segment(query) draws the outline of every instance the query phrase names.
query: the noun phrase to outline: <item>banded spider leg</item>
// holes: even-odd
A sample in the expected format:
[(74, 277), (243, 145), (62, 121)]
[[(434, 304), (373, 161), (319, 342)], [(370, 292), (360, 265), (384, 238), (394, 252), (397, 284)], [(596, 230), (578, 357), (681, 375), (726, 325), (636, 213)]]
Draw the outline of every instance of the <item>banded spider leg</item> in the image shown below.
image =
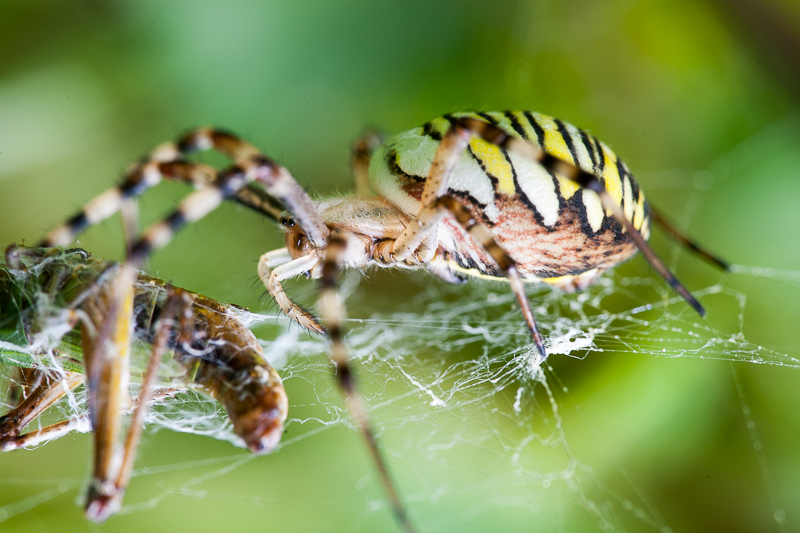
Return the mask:
[[(165, 143), (157, 147), (140, 162), (131, 166), (125, 173), (121, 182), (116, 186), (107, 190), (94, 198), (64, 224), (53, 229), (39, 245), (43, 247), (66, 245), (74, 241), (81, 232), (122, 210), (127, 234), (131, 236), (135, 222), (129, 219), (133, 214), (124, 214), (132, 201), (163, 180), (182, 181), (201, 188), (214, 183), (217, 178), (217, 172), (213, 167), (184, 159), (189, 155), (199, 151), (213, 149), (244, 165), (252, 164), (256, 159), (263, 157), (256, 148), (228, 133), (210, 128), (199, 128), (172, 142)], [(248, 183), (234, 193), (233, 200), (277, 221), (284, 207), (276, 199), (282, 196), (265, 194), (263, 190)], [(133, 243), (129, 244), (129, 252)]]

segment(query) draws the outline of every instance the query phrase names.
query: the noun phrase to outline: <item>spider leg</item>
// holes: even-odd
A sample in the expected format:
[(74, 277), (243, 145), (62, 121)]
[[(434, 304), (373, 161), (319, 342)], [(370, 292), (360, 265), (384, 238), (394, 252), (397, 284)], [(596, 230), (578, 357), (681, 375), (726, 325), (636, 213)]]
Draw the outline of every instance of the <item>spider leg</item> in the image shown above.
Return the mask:
[(389, 500), (398, 523), (407, 533), (411, 533), (415, 530), (396, 489), (395, 484), (382, 453), (377, 444), (376, 438), (365, 406), (355, 386), (356, 378), (349, 364), (348, 352), (344, 340), (344, 328), (343, 323), (346, 313), (338, 288), (337, 279), (344, 257), (347, 253), (348, 241), (346, 236), (334, 235), (330, 239), (321, 268), (319, 307), (322, 321), (328, 333), (331, 347), (330, 358), (335, 366), (335, 373), (337, 382), (346, 402), (348, 410), (352, 414), (378, 473), (383, 489)]
[(730, 272), (730, 267), (727, 262), (707, 250), (676, 228), (674, 224), (665, 217), (661, 212), (650, 205), (650, 217), (674, 239), (687, 248), (715, 266), (726, 272)]
[[(173, 328), (175, 318), (181, 310), (190, 309), (192, 304), (191, 298), (185, 291), (173, 290), (170, 295), (159, 322), (151, 353), (133, 418), (130, 424), (122, 453), (121, 462), (114, 473), (114, 465), (102, 465), (100, 477), (96, 471), (89, 489), (85, 511), (88, 518), (96, 522), (102, 522), (117, 511), (121, 505), (122, 498), (129, 483), (134, 459), (143, 427), (145, 415), (154, 393), (153, 388), (159, 366), (167, 349), (168, 337)], [(103, 443), (107, 448), (116, 449), (116, 440)], [(102, 454), (104, 460), (117, 459), (118, 455)]]
[[(271, 195), (280, 199), (284, 196), (292, 196), (286, 206), (303, 227), (307, 236), (316, 248), (323, 246), (329, 231), (323, 222), (314, 204), (285, 168), (279, 166), (264, 156), (258, 155), (248, 159), (244, 159), (219, 173), (213, 183), (190, 194), (181, 202), (177, 209), (161, 221), (150, 226), (134, 246), (126, 264), (135, 271), (152, 252), (165, 246), (171, 241), (176, 231), (188, 224), (196, 222), (218, 207), (224, 200), (235, 197), (237, 193), (253, 182), (257, 182), (266, 188)], [(297, 212), (292, 210), (293, 206), (298, 208)]]
[(260, 258), (258, 266), (258, 275), (271, 295), (284, 313), (303, 327), (324, 335), (326, 331), (313, 315), (290, 299), (283, 289), (281, 281), (293, 278), (311, 271), (319, 263), (316, 254), (310, 254), (291, 261), (287, 248), (266, 253)]
[(494, 239), (489, 228), (474, 219), (469, 210), (458, 200), (444, 195), (435, 202), (437, 206), (451, 213), (459, 224), (488, 252), (506, 276), (519, 304), (531, 335), (543, 362), (548, 356), (544, 346), (544, 341), (538, 329), (533, 311), (524, 288), (524, 284), (514, 261), (508, 254)]
[[(282, 280), (311, 273), (320, 262), (318, 254), (314, 253), (292, 260), (288, 250), (284, 248), (266, 253), (260, 258), (258, 268), (259, 277), (285, 314), (305, 328), (323, 334), (328, 333), (331, 345), (330, 358), (336, 369), (336, 378), (349, 410), (357, 425), (378, 473), (383, 489), (391, 504), (398, 523), (406, 532), (414, 532), (413, 527), (402, 503), (378, 446), (366, 409), (355, 388), (355, 379), (349, 364), (342, 323), (345, 313), (337, 285), (337, 277), (347, 250), (348, 239), (337, 234), (332, 237), (325, 249), (320, 271), (319, 311), (324, 327), (307, 311), (289, 299), (281, 285)], [(363, 243), (355, 242), (355, 248), (363, 247)]]
[(440, 208), (437, 204), (438, 199), (447, 195), (448, 191), (449, 178), (461, 155), (467, 147), (472, 135), (470, 131), (463, 128), (452, 127), (442, 139), (438, 148), (425, 183), (420, 201), (422, 208), (415, 218), (408, 225), (395, 242), (392, 251), (393, 259), (398, 262), (406, 259), (417, 249), (424, 240), (434, 233), (434, 230), (445, 215), (446, 211)]
[(501, 129), (485, 121), (471, 118), (463, 118), (455, 121), (450, 130), (460, 130), (467, 134), (477, 136), (502, 148), (513, 151), (538, 163), (547, 169), (559, 174), (581, 186), (598, 194), (602, 204), (625, 229), (634, 243), (651, 265), (702, 317), (706, 314), (704, 308), (670, 271), (650, 247), (645, 239), (630, 219), (626, 217), (622, 208), (611, 196), (597, 176), (580, 168), (572, 163), (562, 160), (527, 141), (510, 135)]
[[(62, 225), (52, 230), (38, 246), (43, 247), (66, 245), (72, 242), (85, 229), (102, 221), (119, 211), (124, 205), (165, 179), (184, 181), (198, 185), (202, 185), (212, 182), (216, 174), (214, 169), (206, 165), (181, 161), (163, 161), (153, 160), (135, 166), (127, 172), (122, 182), (117, 186), (105, 191), (91, 200), (75, 215)], [(126, 226), (131, 223), (126, 220)]]
[[(46, 247), (69, 244), (85, 229), (104, 220), (123, 208), (127, 204), (164, 179), (187, 182), (197, 186), (207, 186), (216, 179), (217, 173), (214, 169), (204, 164), (189, 162), (184, 159), (187, 155), (201, 150), (214, 149), (230, 157), (239, 164), (251, 166), (254, 161), (263, 159), (272, 176), (265, 176), (262, 184), (267, 191), (249, 184), (236, 192), (232, 199), (278, 222), (284, 206), (297, 215), (301, 224), (310, 234), (311, 241), (317, 246), (321, 245), (327, 229), (318, 217), (309, 197), (286, 170), (265, 157), (253, 146), (230, 134), (210, 128), (200, 128), (185, 135), (176, 141), (162, 144), (150, 153), (144, 161), (130, 168), (119, 185), (103, 192), (88, 203), (64, 224), (52, 230), (38, 246)], [(133, 235), (131, 220), (129, 215), (124, 219), (127, 235)]]
[(374, 194), (369, 181), (369, 168), (371, 159), (373, 154), (383, 141), (382, 135), (374, 131), (369, 131), (353, 145), (351, 163), (355, 185), (356, 194), (359, 196), (373, 196)]
[(262, 154), (255, 148), (233, 134), (216, 129), (206, 127), (192, 131), (179, 140), (177, 146), (184, 153), (204, 149), (213, 148), (232, 158), (239, 166), (248, 168), (255, 166), (259, 167), (256, 179), (272, 197), (281, 202), (305, 231), (309, 239), (316, 248), (324, 247), (329, 230), (322, 220), (313, 201), (286, 168), (281, 166)]

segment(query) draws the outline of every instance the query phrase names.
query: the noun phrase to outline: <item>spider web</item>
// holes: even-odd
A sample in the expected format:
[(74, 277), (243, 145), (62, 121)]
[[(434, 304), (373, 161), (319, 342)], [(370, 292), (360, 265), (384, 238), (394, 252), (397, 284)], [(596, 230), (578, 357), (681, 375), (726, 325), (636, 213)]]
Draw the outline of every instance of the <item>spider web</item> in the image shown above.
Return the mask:
[[(611, 272), (586, 291), (569, 296), (541, 287), (529, 291), (550, 356), (541, 366), (512, 295), (502, 286), (479, 283), (456, 287), (411, 274), (409, 281), (418, 292), (402, 303), (403, 312), (382, 311), (356, 276), (347, 276), (343, 289), (352, 307), (369, 318), (349, 318), (347, 342), (358, 371), (359, 384), (382, 446), (417, 525), (424, 531), (470, 530), (502, 514), (537, 525), (540, 530), (673, 531), (661, 508), (636, 481), (624, 461), (611, 460), (613, 474), (598, 471), (590, 446), (603, 447), (603, 433), (587, 411), (590, 396), (567, 384), (561, 369), (567, 357), (586, 365), (606, 355), (705, 359), (800, 368), (797, 346), (766, 346), (747, 340), (749, 282), (764, 279), (773, 284), (772, 290), (800, 294), (800, 271), (734, 264), (730, 275), (716, 275), (713, 282), (693, 292), (708, 309), (708, 319), (701, 319), (638, 259)], [(355, 429), (330, 374), (326, 340), (304, 334), (281, 316), (243, 312), (242, 319), (254, 327), (270, 360), (279, 369), (291, 396), (286, 438), (270, 457), (225, 453), (196, 460), (175, 460), (159, 466), (146, 464), (135, 471), (131, 489), (141, 482), (147, 492), (127, 495), (121, 514), (134, 517), (160, 507), (167, 499), (212, 499), (224, 510), (235, 504), (256, 509), (271, 503), (268, 496), (214, 483), (257, 468), (270, 473), (270, 460), (290, 452), (305, 458), (320, 435), (342, 431), (358, 454)], [(148, 414), (148, 428), (193, 433), (239, 444), (220, 406), (198, 393), (188, 393), (161, 403)], [(800, 114), (794, 113), (748, 140), (707, 170), (719, 182), (767, 155), (798, 145)], [(0, 501), (0, 523), (21, 520), (63, 493), (82, 494), (84, 480), (56, 476), (37, 480), (43, 488), (11, 501)], [(347, 530), (369, 530), (375, 522), (390, 528), (387, 509), (368, 465), (361, 478), (348, 479), (362, 499), (346, 508), (351, 518)], [(737, 395), (771, 503), (776, 530), (787, 531), (786, 514), (770, 481), (769, 469), (743, 386), (732, 364)], [(79, 392), (60, 404), (50, 418), (57, 419), (85, 412), (85, 397)], [(334, 456), (321, 454), (312, 458), (326, 469), (344, 468)], [(31, 480), (5, 479), (2, 484), (23, 488)], [(309, 497), (309, 509), (320, 504)]]

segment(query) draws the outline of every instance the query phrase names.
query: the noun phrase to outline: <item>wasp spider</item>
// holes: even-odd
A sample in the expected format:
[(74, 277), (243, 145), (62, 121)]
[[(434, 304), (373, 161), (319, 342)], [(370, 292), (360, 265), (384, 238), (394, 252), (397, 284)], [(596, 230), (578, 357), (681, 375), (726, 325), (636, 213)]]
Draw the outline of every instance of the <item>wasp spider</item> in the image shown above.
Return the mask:
[[(650, 263), (702, 316), (704, 309), (647, 246), (651, 221), (664, 222), (649, 206), (627, 166), (596, 137), (567, 123), (534, 112), (451, 113), (396, 136), (381, 145), (371, 136), (357, 144), (353, 161), (359, 195), (314, 202), (286, 169), (234, 135), (205, 127), (155, 149), (147, 159), (130, 170), (121, 184), (94, 199), (66, 224), (52, 231), (41, 245), (48, 246), (70, 243), (80, 231), (122, 209), (126, 203), (163, 179), (183, 180), (200, 186), (168, 218), (150, 227), (132, 246), (119, 283), (118, 297), (120, 309), (133, 274), (150, 252), (167, 244), (177, 229), (206, 215), (228, 197), (278, 220), (284, 228), (286, 247), (262, 255), (257, 272), (269, 292), (286, 315), (311, 331), (327, 334), (331, 342), (330, 356), (336, 368), (336, 378), (378, 470), (385, 491), (403, 528), (413, 530), (376, 443), (363, 404), (355, 392), (343, 337), (343, 308), (335, 283), (340, 269), (369, 266), (423, 268), (450, 282), (462, 282), (471, 276), (507, 281), (516, 296), (540, 357), (546, 358), (546, 349), (524, 290), (524, 282), (543, 282), (571, 291), (589, 286), (602, 272), (641, 251)], [(319, 319), (292, 301), (283, 290), (280, 282), (302, 274), (320, 280)], [(189, 153), (214, 148), (233, 159), (233, 165), (221, 171), (184, 159)], [(666, 227), (672, 235), (724, 268), (725, 264), (702, 250), (671, 226)]]

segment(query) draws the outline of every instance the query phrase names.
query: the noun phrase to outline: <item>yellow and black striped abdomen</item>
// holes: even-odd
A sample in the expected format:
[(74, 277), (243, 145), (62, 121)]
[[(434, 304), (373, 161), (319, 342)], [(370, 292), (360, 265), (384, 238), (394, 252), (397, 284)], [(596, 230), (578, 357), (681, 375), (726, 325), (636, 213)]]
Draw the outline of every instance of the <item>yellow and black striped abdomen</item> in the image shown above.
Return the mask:
[[(594, 193), (528, 159), (478, 138), (473, 138), (450, 178), (449, 193), (460, 200), (491, 229), (495, 238), (518, 263), (521, 273), (529, 278), (545, 279), (576, 275), (597, 268), (608, 268), (635, 253), (635, 247), (616, 220), (602, 207), (599, 197)], [(440, 141), (455, 119), (469, 117), (490, 122), (512, 136), (525, 139), (558, 158), (599, 176), (612, 198), (622, 206), (626, 216), (646, 237), (649, 233), (649, 219), (644, 195), (625, 165), (611, 150), (592, 135), (560, 120), (529, 111), (507, 111), (503, 112), (456, 113), (435, 119), (421, 127), (404, 132), (387, 141), (374, 155), (370, 169), (370, 179), (377, 192), (413, 216), (418, 213), (424, 183)], [(469, 255), (455, 250), (454, 257), (463, 259), (463, 268), (497, 276), (490, 268), (481, 268), (482, 261), (466, 260)]]

